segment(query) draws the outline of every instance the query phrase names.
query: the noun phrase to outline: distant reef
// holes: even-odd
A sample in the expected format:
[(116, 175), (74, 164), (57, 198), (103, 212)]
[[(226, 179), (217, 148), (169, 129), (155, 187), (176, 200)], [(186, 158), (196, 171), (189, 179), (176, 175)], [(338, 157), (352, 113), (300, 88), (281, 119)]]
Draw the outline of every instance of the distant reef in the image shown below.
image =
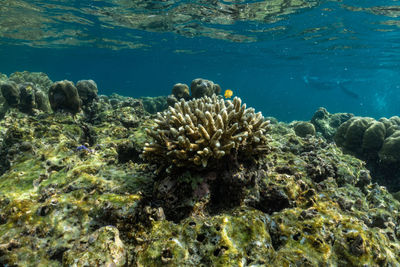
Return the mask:
[(17, 75), (0, 75), (1, 103), (0, 138), (0, 266), (320, 266), (400, 266), (400, 203), (396, 200), (399, 177), (398, 143), (400, 130), (398, 117), (377, 120), (346, 114), (331, 114), (321, 107), (309, 122), (297, 121), (287, 124), (257, 112), (238, 98), (228, 100), (216, 95), (221, 91), (210, 81), (202, 80), (203, 93), (195, 97), (184, 84), (175, 85), (170, 97), (137, 99), (116, 95), (98, 95), (97, 83), (91, 80), (52, 82), (45, 74), (25, 73)]

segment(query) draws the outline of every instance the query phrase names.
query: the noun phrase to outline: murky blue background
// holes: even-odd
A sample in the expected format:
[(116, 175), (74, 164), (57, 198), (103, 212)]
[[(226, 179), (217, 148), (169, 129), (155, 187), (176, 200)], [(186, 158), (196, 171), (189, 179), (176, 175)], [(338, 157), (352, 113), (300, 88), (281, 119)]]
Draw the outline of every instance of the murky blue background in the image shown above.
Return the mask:
[[(212, 80), (221, 85), (223, 90), (230, 89), (248, 104), (263, 112), (263, 116), (272, 116), (285, 121), (310, 119), (317, 108), (323, 106), (330, 112), (350, 112), (356, 115), (376, 117), (400, 115), (400, 35), (398, 18), (400, 6), (396, 6), (397, 1), (323, 1), (310, 8), (301, 9), (274, 23), (264, 23), (239, 21), (228, 27), (239, 32), (251, 30), (258, 40), (249, 42), (236, 42), (201, 36), (190, 38), (174, 33), (123, 28), (105, 29), (94, 25), (90, 27), (90, 37), (107, 37), (128, 41), (130, 34), (141, 37), (141, 42), (152, 45), (136, 49), (124, 48), (117, 50), (98, 45), (93, 40), (90, 44), (59, 47), (42, 45), (36, 46), (25, 40), (2, 35), (0, 49), (0, 72), (8, 75), (15, 71), (39, 71), (47, 73), (52, 80), (68, 79), (75, 82), (81, 79), (92, 79), (97, 82), (101, 94), (116, 93), (132, 97), (168, 95), (173, 85), (178, 82), (190, 84), (191, 80), (200, 77)], [(267, 30), (271, 27), (285, 27), (285, 30), (271, 33)], [(86, 1), (73, 3), (77, 9)]]

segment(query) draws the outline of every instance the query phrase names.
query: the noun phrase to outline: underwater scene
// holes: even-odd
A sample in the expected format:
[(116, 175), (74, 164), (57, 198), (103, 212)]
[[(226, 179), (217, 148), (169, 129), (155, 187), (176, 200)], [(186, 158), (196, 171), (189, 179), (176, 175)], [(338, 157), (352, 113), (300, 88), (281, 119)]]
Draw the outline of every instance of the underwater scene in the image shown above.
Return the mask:
[(114, 0), (51, 1), (1, 0), (0, 5), (0, 266), (285, 266), (289, 267), (312, 266), (400, 266), (400, 3), (396, 0)]

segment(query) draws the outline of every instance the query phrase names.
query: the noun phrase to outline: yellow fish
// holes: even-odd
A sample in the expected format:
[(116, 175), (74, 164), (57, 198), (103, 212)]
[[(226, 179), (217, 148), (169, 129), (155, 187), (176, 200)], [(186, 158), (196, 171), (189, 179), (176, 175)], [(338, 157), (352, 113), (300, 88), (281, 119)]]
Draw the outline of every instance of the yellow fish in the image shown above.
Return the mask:
[(224, 97), (227, 98), (231, 98), (233, 94), (233, 91), (229, 89), (227, 89), (226, 91), (225, 89)]

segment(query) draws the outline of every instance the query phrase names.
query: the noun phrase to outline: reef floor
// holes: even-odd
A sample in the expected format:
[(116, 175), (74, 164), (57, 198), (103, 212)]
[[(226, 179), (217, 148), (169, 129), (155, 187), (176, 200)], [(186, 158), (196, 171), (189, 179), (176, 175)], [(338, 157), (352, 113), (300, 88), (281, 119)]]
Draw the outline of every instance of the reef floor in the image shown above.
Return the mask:
[(152, 99), (140, 100), (115, 95), (97, 97), (78, 113), (41, 111), (30, 113), (10, 106), (1, 113), (0, 130), (0, 266), (257, 266), (400, 266), (400, 204), (386, 188), (373, 182), (365, 161), (346, 153), (327, 137), (317, 131), (304, 134), (305, 122), (287, 124), (271, 119), (268, 152), (259, 157), (240, 161), (233, 157), (221, 167), (196, 170), (183, 169), (171, 173), (159, 172), (154, 164), (150, 164), (141, 157), (143, 148), (150, 138), (144, 130), (155, 124), (156, 116), (146, 111), (143, 103)]

